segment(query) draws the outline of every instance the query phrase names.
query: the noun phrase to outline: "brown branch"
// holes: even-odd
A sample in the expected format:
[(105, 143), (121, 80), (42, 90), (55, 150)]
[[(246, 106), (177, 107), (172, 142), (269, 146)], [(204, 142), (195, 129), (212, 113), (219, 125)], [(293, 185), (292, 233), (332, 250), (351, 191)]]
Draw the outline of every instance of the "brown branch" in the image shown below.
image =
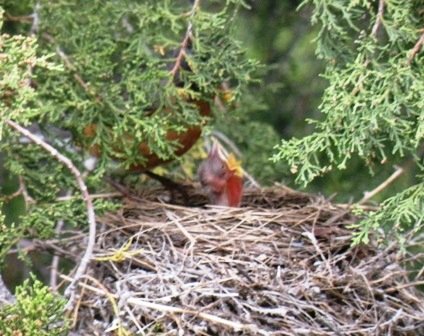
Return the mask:
[(54, 158), (66, 166), (74, 176), (82, 195), (83, 200), (86, 204), (87, 216), (89, 227), (88, 241), (86, 249), (76, 270), (73, 280), (65, 291), (65, 296), (70, 297), (66, 307), (67, 310), (71, 310), (73, 306), (75, 297), (75, 289), (80, 279), (86, 271), (87, 268), (92, 256), (95, 242), (96, 230), (96, 224), (94, 208), (86, 185), (80, 172), (72, 162), (71, 160), (60, 153), (52, 146), (36, 136), (23, 127), (11, 120), (6, 120), (6, 124), (30, 140), (37, 145), (41, 147), (46, 151)]
[(24, 179), (22, 176), (19, 176), (19, 189), (24, 200), (26, 207), (31, 204), (35, 204), (35, 202), (34, 200), (28, 193)]
[(7, 21), (13, 21), (25, 23), (32, 23), (33, 19), (32, 15), (15, 16), (11, 15), (6, 12), (5, 15), (6, 22)]
[(181, 62), (182, 62), (186, 55), (186, 49), (189, 42), (192, 38), (192, 33), (193, 27), (192, 20), (200, 3), (200, 0), (195, 0), (193, 4), (192, 8), (189, 14), (189, 22), (184, 39), (181, 43), (179, 52), (177, 56), (173, 67), (170, 72), (171, 78), (171, 80), (173, 80), (181, 66)]
[(423, 33), (422, 34), (413, 48), (410, 52), (410, 54), (408, 58), (407, 64), (411, 66), (412, 62), (417, 54), (419, 53), (424, 43), (424, 29), (422, 29)]
[(394, 181), (405, 172), (405, 169), (401, 167), (397, 167), (395, 172), (388, 178), (382, 183), (370, 192), (366, 192), (365, 191), (364, 196), (358, 203), (358, 204), (362, 204), (368, 201), (369, 200), (377, 194), (386, 188)]

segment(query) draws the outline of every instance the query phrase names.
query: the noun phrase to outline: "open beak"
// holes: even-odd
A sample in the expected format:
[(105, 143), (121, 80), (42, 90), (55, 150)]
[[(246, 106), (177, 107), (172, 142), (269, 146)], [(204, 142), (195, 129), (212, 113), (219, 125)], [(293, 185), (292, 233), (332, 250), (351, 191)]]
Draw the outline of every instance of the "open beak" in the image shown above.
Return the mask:
[(219, 153), (219, 147), (218, 143), (214, 141), (208, 155), (210, 157), (214, 157), (218, 158), (220, 156)]

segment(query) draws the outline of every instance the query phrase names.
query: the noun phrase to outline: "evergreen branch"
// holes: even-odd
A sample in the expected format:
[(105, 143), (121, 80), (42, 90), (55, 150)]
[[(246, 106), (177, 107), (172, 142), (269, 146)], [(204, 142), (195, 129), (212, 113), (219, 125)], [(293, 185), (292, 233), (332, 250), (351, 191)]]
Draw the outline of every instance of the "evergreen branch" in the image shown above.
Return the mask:
[(73, 76), (76, 81), (84, 90), (87, 94), (88, 95), (94, 97), (97, 103), (101, 103), (101, 99), (99, 95), (91, 88), (89, 84), (84, 81), (81, 75), (80, 75), (76, 72), (76, 68), (72, 63), (68, 56), (62, 49), (60, 46), (58, 46), (54, 38), (49, 34), (44, 32), (43, 36), (47, 41), (55, 45), (56, 45), (56, 52), (63, 62), (66, 68), (72, 72)]
[(372, 198), (377, 194), (386, 188), (399, 177), (406, 171), (401, 167), (397, 167), (395, 172), (381, 184), (371, 191), (367, 192), (364, 193), (364, 197), (357, 203), (360, 205), (365, 203)]
[(96, 224), (94, 208), (86, 185), (80, 172), (70, 159), (66, 157), (49, 144), (36, 136), (25, 128), (11, 120), (6, 120), (5, 123), (13, 129), (27, 138), (37, 145), (41, 147), (46, 151), (54, 158), (66, 166), (71, 172), (73, 174), (81, 192), (83, 200), (86, 204), (87, 214), (87, 218), (89, 226), (89, 230), (88, 241), (86, 249), (79, 265), (76, 270), (73, 280), (65, 291), (65, 296), (69, 297), (68, 304), (67, 302), (66, 310), (71, 310), (73, 307), (75, 296), (75, 289), (80, 279), (86, 271), (87, 268), (92, 256), (95, 242), (96, 230)]
[(189, 22), (184, 39), (181, 43), (179, 52), (177, 56), (173, 67), (170, 72), (171, 78), (171, 80), (173, 80), (181, 66), (181, 64), (186, 55), (186, 50), (190, 40), (192, 39), (192, 35), (193, 25), (192, 21), (198, 7), (199, 7), (200, 1), (201, 0), (195, 0), (192, 7), (191, 11), (189, 13)]
[[(380, 0), (379, 2), (377, 15), (376, 16), (376, 20), (374, 24), (370, 35), (376, 39), (377, 35), (379, 29), (382, 24), (383, 20), (384, 12), (385, 1), (384, 0)], [(357, 83), (352, 91), (352, 96), (354, 96), (361, 91), (362, 85), (366, 77), (365, 74), (362, 74)], [(368, 68), (367, 67), (371, 61), (368, 57), (364, 62), (364, 68)]]
[(412, 62), (417, 54), (419, 53), (424, 43), (424, 27), (421, 31), (423, 32), (415, 45), (411, 51), (409, 56), (408, 59), (407, 64), (411, 66)]

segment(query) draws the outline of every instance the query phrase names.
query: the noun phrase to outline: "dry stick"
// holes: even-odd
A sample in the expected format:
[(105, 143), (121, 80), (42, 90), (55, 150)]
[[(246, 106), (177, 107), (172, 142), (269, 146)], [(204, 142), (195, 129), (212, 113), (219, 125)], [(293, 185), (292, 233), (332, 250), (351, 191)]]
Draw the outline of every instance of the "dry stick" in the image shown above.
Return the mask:
[(218, 316), (207, 313), (191, 310), (184, 309), (165, 305), (147, 301), (142, 299), (134, 298), (128, 298), (127, 301), (128, 303), (136, 306), (140, 306), (164, 312), (168, 313), (187, 314), (193, 315), (209, 321), (215, 323), (224, 325), (231, 328), (235, 331), (251, 331), (251, 332), (263, 335), (270, 335), (267, 331), (259, 329), (254, 325), (243, 324), (238, 322), (234, 322), (230, 320), (222, 318)]
[[(96, 199), (115, 198), (122, 198), (124, 195), (120, 192), (108, 192), (110, 193), (91, 194), (90, 197), (92, 200)], [(72, 195), (64, 195), (66, 196), (61, 196), (55, 199), (57, 200), (55, 201), (62, 202), (68, 201), (78, 198), (78, 196)]]
[(413, 60), (415, 57), (420, 51), (424, 43), (424, 29), (422, 29), (423, 32), (419, 39), (411, 51), (411, 53), (409, 57), (408, 58), (407, 64), (410, 65), (411, 65)]
[(87, 247), (79, 265), (76, 270), (73, 280), (65, 291), (65, 296), (69, 297), (69, 299), (65, 309), (70, 310), (72, 309), (75, 297), (75, 289), (80, 279), (85, 272), (91, 259), (95, 242), (96, 230), (95, 214), (92, 201), (88, 192), (87, 187), (83, 180), (81, 173), (72, 162), (71, 160), (60, 153), (53, 147), (39, 138), (23, 127), (11, 120), (6, 120), (6, 123), (12, 128), (23, 135), (36, 144), (46, 150), (49, 154), (68, 168), (74, 176), (81, 192), (83, 200), (86, 204), (88, 224), (89, 224), (89, 230)]
[[(259, 329), (254, 325), (243, 324), (238, 322), (234, 322), (230, 320), (225, 319), (218, 316), (193, 310), (189, 310), (185, 309), (156, 303), (137, 298), (129, 297), (125, 301), (134, 306), (140, 306), (152, 309), (166, 313), (187, 314), (193, 315), (212, 322), (230, 327), (236, 331), (249, 330), (262, 335), (270, 335), (267, 331)], [(82, 283), (79, 283), (78, 286), (89, 290), (97, 294), (107, 296), (108, 298), (112, 298), (116, 299), (119, 297), (115, 294), (109, 293), (104, 291), (104, 289), (100, 289), (96, 287)], [(72, 278), (61, 274), (60, 277), (65, 280), (70, 281), (72, 280)], [(92, 277), (86, 276), (88, 278), (93, 279)]]
[(358, 202), (358, 204), (362, 204), (366, 202), (383, 190), (387, 187), (400, 176), (405, 172), (404, 168), (400, 167), (397, 167), (395, 172), (388, 178), (382, 183), (374, 189), (372, 191), (364, 193), (364, 197)]

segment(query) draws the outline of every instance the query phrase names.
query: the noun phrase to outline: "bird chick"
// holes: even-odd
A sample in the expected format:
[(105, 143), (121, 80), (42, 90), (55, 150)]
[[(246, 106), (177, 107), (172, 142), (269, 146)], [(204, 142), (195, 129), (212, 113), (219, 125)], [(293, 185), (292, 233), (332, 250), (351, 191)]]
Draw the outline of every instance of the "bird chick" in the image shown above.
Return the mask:
[(243, 190), (243, 172), (239, 162), (235, 158), (231, 153), (226, 159), (222, 154), (217, 143), (214, 143), (208, 154), (208, 157), (200, 164), (198, 171), (198, 176), (201, 184), (207, 193), (211, 204), (233, 207), (238, 207), (241, 201)]

